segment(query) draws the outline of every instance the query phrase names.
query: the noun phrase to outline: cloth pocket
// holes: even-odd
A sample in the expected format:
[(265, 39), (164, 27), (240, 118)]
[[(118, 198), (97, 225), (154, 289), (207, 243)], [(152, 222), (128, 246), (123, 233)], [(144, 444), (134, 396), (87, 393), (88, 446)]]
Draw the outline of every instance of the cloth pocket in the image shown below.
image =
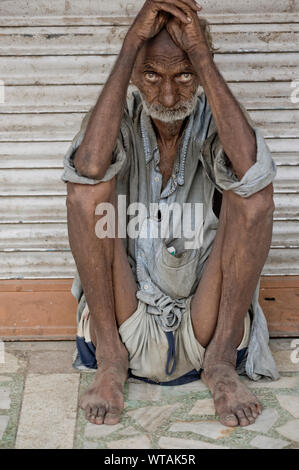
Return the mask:
[(184, 298), (188, 297), (191, 293), (195, 284), (197, 283), (197, 268), (200, 255), (200, 249), (186, 250), (177, 255), (173, 255), (168, 252), (165, 241), (161, 239), (157, 241), (158, 246), (155, 255), (155, 268), (152, 272), (154, 281), (164, 293), (175, 299)]

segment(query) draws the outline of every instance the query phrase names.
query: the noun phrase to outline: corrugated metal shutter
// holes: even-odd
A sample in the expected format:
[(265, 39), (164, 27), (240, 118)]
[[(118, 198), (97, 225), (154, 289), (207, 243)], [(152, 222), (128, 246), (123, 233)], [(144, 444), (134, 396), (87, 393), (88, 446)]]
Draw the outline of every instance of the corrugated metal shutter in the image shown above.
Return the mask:
[[(68, 245), (66, 224), (65, 187), (60, 181), (63, 155), (80, 124), (82, 117), (94, 102), (114, 60), (128, 26), (144, 0), (128, 2), (120, 0), (0, 0), (0, 78), (5, 84), (5, 103), (0, 105), (0, 278), (64, 278), (74, 276), (74, 263)], [(299, 40), (299, 0), (268, 0), (261, 2), (257, 0), (203, 0), (204, 14), (211, 23), (217, 52), (216, 61), (232, 89), (264, 132), (278, 167), (278, 173), (275, 185), (275, 199), (276, 205), (274, 231), (271, 251), (263, 273), (267, 275), (299, 275)], [(297, 103), (291, 101), (291, 93), (296, 99), (296, 89), (291, 86), (292, 81), (297, 83)]]

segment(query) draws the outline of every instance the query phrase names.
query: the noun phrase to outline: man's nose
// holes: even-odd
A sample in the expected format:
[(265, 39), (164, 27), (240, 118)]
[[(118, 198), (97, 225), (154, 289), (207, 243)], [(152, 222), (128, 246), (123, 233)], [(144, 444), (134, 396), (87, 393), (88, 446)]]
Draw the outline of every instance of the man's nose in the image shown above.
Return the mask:
[(160, 92), (160, 96), (159, 100), (162, 105), (168, 108), (171, 108), (176, 104), (177, 100), (177, 96), (175, 84), (173, 84), (171, 80), (165, 80), (162, 84)]

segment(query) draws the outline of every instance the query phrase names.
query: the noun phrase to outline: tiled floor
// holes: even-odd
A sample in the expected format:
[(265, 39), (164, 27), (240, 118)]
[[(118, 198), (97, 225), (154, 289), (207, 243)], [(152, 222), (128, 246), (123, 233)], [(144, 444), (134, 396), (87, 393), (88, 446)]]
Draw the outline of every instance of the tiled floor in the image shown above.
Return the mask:
[(299, 365), (291, 339), (285, 340), (271, 340), (271, 347), (281, 373), (281, 379), (276, 382), (251, 382), (247, 378), (243, 379), (262, 401), (264, 408), (263, 413), (254, 424), (245, 428), (228, 428), (221, 425), (215, 416), (213, 404), (210, 393), (201, 381), (179, 387), (163, 387), (138, 383), (127, 383), (125, 393), (125, 410), (120, 424), (113, 426), (98, 426), (86, 422), (83, 412), (78, 409), (78, 397), (92, 380), (93, 373), (79, 372), (71, 368), (74, 342), (5, 343), (5, 363), (0, 365), (0, 448), (68, 448), (147, 449), (151, 448), (174, 449), (231, 448), (259, 448), (263, 449), (286, 448), (299, 448)]

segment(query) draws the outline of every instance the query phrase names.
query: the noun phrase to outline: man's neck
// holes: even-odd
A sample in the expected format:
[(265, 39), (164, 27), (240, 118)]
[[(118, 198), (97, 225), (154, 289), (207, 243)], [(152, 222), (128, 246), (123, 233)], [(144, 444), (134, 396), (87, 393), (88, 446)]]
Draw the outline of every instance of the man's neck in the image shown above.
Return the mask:
[(152, 119), (154, 125), (154, 129), (157, 137), (157, 141), (161, 143), (164, 146), (168, 147), (172, 147), (176, 146), (182, 134), (183, 130), (185, 126), (185, 120), (170, 122), (172, 123), (167, 123), (156, 119)]

